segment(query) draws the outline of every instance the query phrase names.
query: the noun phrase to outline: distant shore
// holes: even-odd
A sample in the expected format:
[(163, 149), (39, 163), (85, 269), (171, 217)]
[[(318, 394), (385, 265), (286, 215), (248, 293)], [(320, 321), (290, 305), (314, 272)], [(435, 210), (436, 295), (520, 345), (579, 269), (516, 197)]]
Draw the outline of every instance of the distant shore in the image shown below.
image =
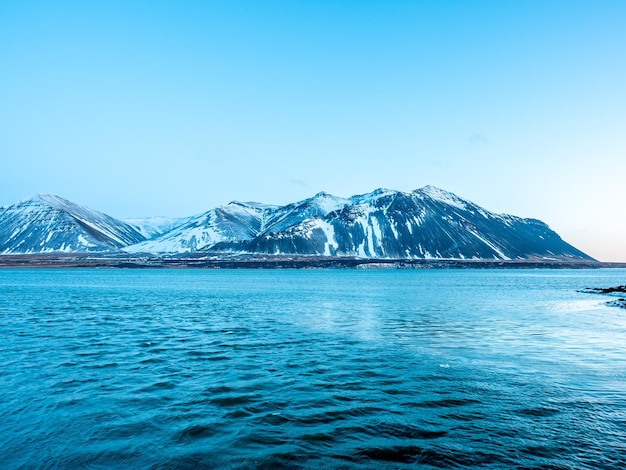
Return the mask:
[(63, 254), (36, 254), (0, 255), (0, 268), (180, 268), (231, 269), (315, 269), (331, 268), (376, 269), (464, 269), (471, 268), (494, 269), (534, 269), (538, 268), (573, 269), (626, 268), (626, 263), (616, 263), (580, 260), (574, 261), (552, 260), (478, 260), (438, 259), (370, 259), (351, 257), (340, 257), (248, 254), (217, 253), (195, 253), (180, 255), (163, 255), (87, 254)]

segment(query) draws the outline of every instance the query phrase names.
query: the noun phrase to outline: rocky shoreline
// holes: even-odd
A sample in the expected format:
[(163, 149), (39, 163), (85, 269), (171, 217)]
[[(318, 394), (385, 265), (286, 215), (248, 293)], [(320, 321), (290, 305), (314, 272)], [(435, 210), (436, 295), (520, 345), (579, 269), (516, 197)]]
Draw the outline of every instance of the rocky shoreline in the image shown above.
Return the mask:
[[(626, 294), (626, 285), (622, 285), (620, 286), (604, 288), (587, 288), (581, 292), (609, 295), (614, 294)], [(606, 305), (611, 306), (622, 308), (626, 309), (626, 298), (620, 296), (619, 298), (606, 302)]]

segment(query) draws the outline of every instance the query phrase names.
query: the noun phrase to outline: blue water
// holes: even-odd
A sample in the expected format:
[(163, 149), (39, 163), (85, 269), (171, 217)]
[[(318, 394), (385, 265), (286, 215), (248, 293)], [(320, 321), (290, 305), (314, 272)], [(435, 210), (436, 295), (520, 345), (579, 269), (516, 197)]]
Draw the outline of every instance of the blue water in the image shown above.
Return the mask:
[(16, 270), (0, 269), (0, 468), (538, 468), (569, 469), (626, 468), (626, 310), (605, 306), (606, 296), (578, 293), (577, 289), (625, 284), (626, 270), (418, 270), (414, 271), (302, 270)]

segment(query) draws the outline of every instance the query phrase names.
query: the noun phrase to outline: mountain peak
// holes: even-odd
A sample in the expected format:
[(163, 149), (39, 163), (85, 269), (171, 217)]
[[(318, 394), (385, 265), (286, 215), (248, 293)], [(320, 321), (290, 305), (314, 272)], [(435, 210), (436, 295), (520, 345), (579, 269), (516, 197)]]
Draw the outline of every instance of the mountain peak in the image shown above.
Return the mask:
[(379, 188), (367, 193), (353, 196), (349, 199), (354, 203), (359, 204), (370, 204), (382, 198), (390, 195), (394, 195), (399, 193), (399, 191), (385, 188)]
[(376, 195), (380, 195), (400, 192), (398, 191), (393, 189), (385, 188), (381, 188), (378, 188), (367, 194)]
[(452, 196), (458, 198), (455, 194), (451, 192), (438, 187), (433, 185), (427, 185), (414, 191), (414, 192), (423, 193), (435, 196), (439, 195)]
[(98, 252), (115, 251), (130, 244), (140, 242), (145, 238), (130, 225), (99, 212), (78, 205), (60, 197), (45, 193), (41, 193), (6, 208), (0, 218), (0, 253), (86, 252)]
[(453, 193), (431, 185), (428, 185), (414, 191), (415, 194), (424, 195), (428, 196), (429, 198), (442, 203), (462, 209), (467, 209), (471, 203), (459, 197)]
[(82, 208), (91, 211), (91, 210), (79, 205), (72, 202), (59, 196), (47, 193), (39, 193), (35, 198), (47, 204), (51, 207), (58, 210), (64, 211), (70, 211), (73, 209)]

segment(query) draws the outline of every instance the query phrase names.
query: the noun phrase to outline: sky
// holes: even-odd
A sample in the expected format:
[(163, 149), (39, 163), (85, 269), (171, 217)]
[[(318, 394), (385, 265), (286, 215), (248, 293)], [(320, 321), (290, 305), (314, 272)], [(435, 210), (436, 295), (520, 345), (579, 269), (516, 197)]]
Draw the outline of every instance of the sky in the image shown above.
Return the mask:
[(626, 8), (624, 0), (430, 1), (303, 1), (57, 1), (0, 0), (0, 205), (11, 204), (39, 193), (52, 193), (119, 218), (193, 215), (234, 200), (284, 204), (324, 191), (343, 197), (369, 192), (379, 187), (409, 191), (431, 184), (446, 189), (489, 210), (543, 220), (565, 240), (601, 261), (626, 261), (626, 219), (622, 210), (626, 194)]

